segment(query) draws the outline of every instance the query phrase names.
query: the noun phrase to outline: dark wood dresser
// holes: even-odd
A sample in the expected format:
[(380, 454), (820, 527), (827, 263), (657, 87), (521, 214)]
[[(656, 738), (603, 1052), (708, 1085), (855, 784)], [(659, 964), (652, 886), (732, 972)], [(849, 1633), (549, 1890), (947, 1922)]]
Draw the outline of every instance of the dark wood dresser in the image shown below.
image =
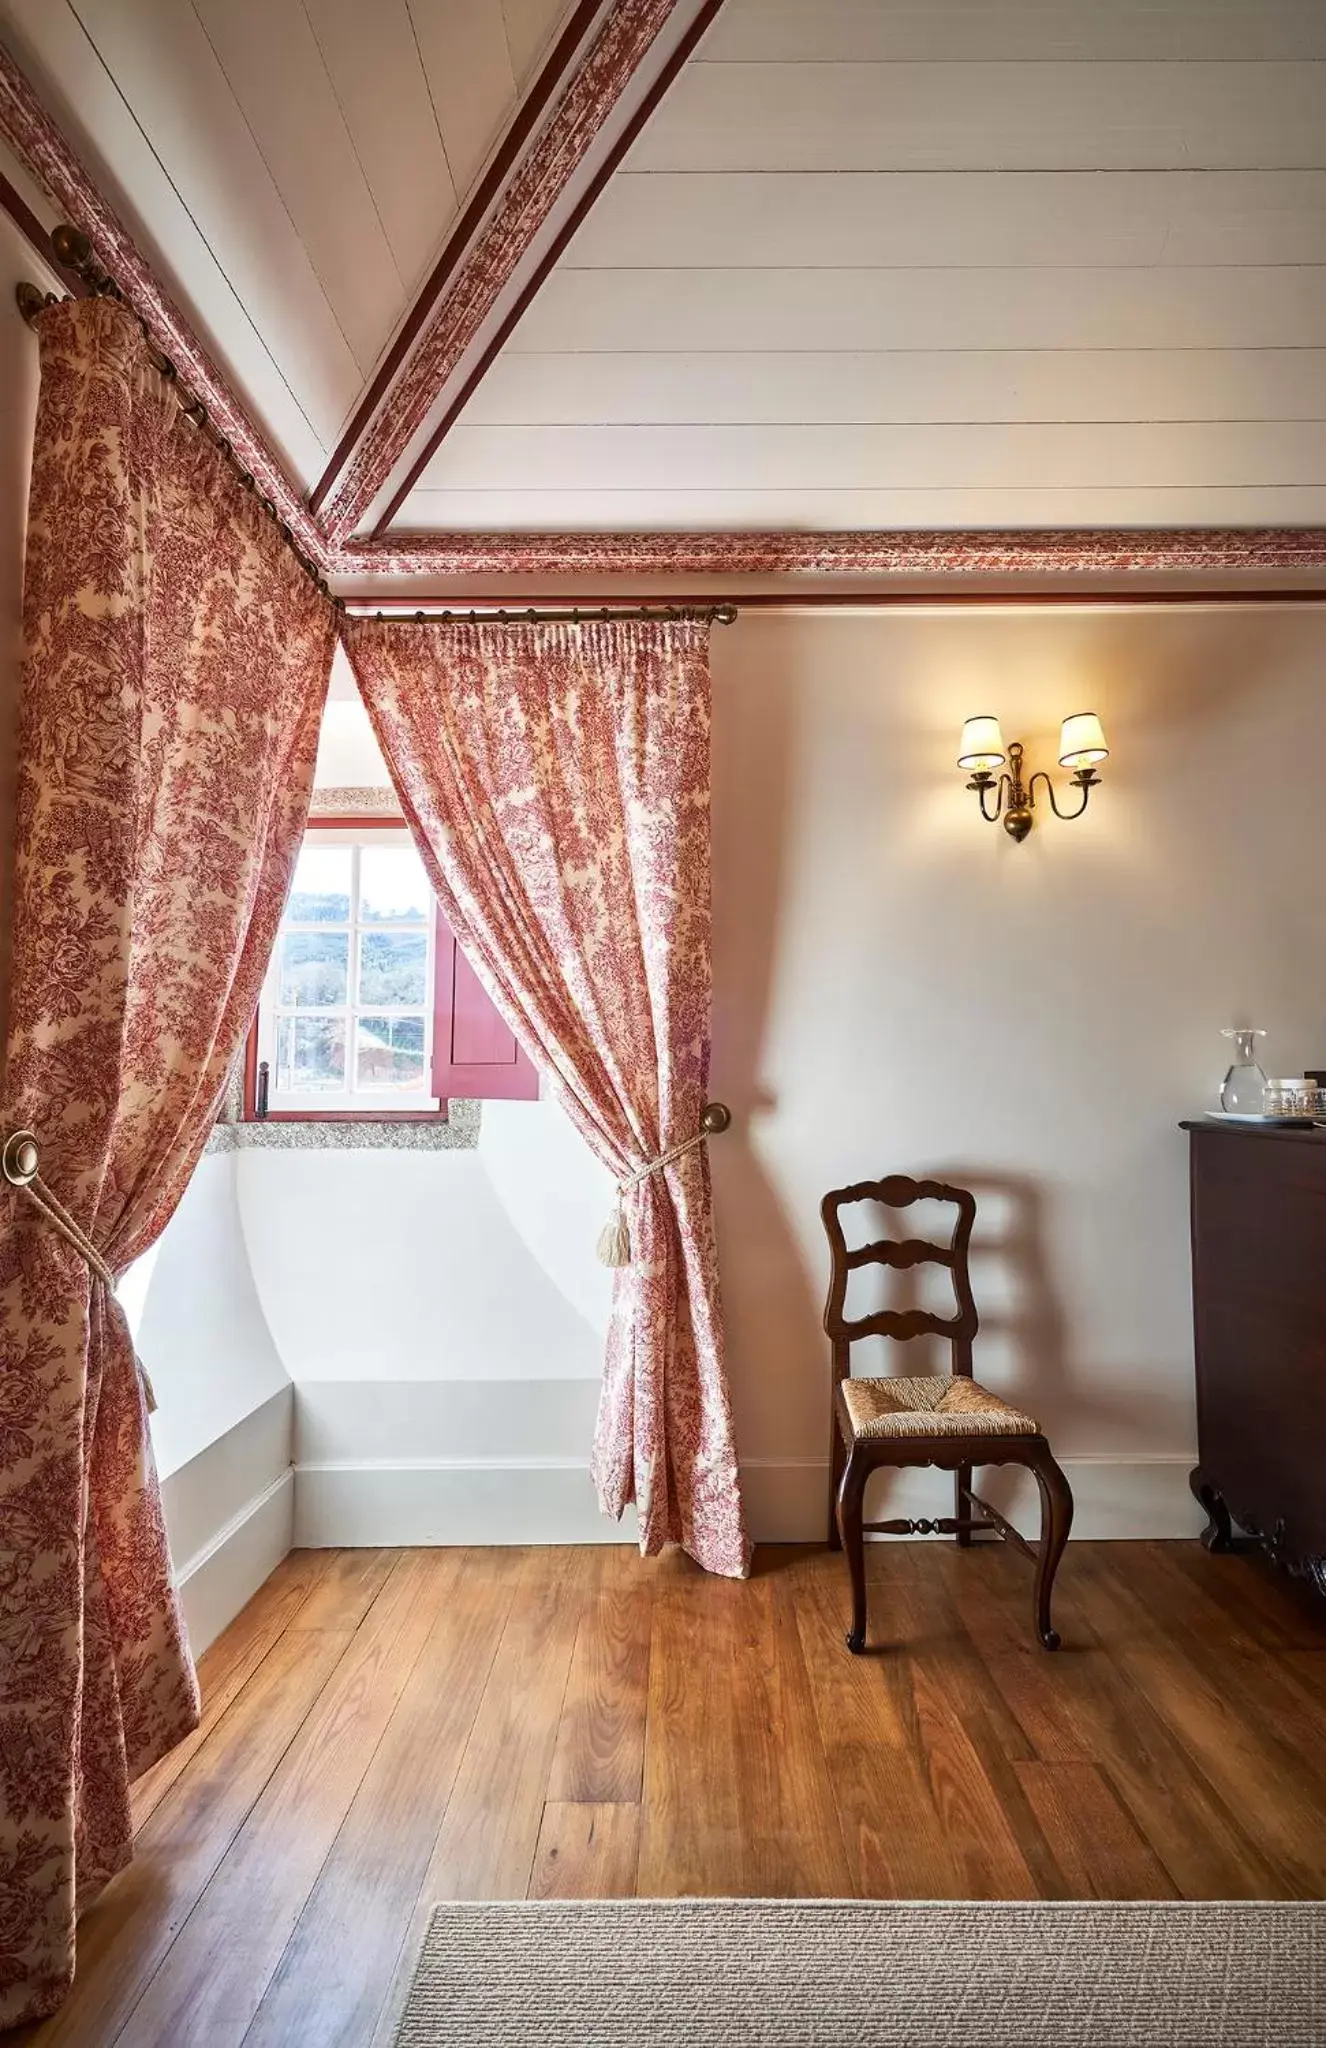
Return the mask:
[(1228, 1549), (1235, 1522), (1292, 1572), (1312, 1578), (1326, 1594), (1326, 1130), (1228, 1126), (1190, 1121), (1192, 1252), (1199, 1456), (1190, 1484), (1210, 1519), (1202, 1540), (1212, 1550)]

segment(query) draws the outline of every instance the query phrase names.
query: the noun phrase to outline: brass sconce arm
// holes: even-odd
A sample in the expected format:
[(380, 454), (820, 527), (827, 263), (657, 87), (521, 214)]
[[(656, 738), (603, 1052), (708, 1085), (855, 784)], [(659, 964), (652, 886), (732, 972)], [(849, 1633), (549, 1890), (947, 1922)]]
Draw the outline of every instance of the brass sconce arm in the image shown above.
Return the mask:
[(1081, 801), (1074, 810), (1068, 811), (1061, 809), (1057, 801), (1052, 778), (1044, 771), (1038, 771), (1031, 776), (1028, 788), (1028, 802), (1034, 806), (1036, 786), (1038, 782), (1044, 784), (1049, 803), (1055, 817), (1063, 821), (1071, 821), (1081, 816), (1087, 808), (1091, 789), (1099, 784), (1102, 778), (1091, 768), (1077, 770), (1070, 778), (1070, 784), (1081, 792)]
[[(977, 794), (982, 815), (987, 822), (994, 823), (999, 820), (1009, 785), (1009, 778), (1004, 773), (997, 777), (989, 771), (976, 771), (966, 785), (967, 789)], [(994, 790), (994, 810), (987, 809), (987, 793)]]

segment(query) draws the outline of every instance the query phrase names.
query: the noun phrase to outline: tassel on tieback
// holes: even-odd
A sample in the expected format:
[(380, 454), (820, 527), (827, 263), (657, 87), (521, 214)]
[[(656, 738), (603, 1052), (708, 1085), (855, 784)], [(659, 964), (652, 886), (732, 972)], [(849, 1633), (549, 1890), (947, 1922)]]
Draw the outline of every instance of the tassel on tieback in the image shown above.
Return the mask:
[(601, 1231), (597, 1245), (597, 1255), (600, 1263), (609, 1268), (623, 1268), (631, 1263), (631, 1246), (629, 1230), (619, 1190), (617, 1202), (613, 1213)]
[(618, 1185), (614, 1212), (600, 1233), (597, 1245), (598, 1260), (607, 1268), (618, 1269), (628, 1266), (632, 1259), (631, 1239), (623, 1205), (625, 1194), (632, 1188), (702, 1144), (711, 1136), (725, 1131), (731, 1123), (731, 1112), (724, 1103), (706, 1103), (701, 1115), (701, 1128), (697, 1133), (646, 1165)]

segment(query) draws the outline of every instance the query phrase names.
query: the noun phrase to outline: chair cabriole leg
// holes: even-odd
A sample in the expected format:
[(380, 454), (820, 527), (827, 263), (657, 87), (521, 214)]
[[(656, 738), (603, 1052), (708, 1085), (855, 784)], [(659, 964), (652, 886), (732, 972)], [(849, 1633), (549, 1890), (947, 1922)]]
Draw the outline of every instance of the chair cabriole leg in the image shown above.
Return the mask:
[(1073, 1517), (1073, 1498), (1067, 1480), (1046, 1443), (1038, 1448), (1032, 1467), (1035, 1473), (1041, 1498), (1042, 1522), (1034, 1590), (1036, 1627), (1039, 1640), (1046, 1650), (1056, 1650), (1060, 1645), (1060, 1639), (1051, 1622), (1051, 1598), (1056, 1575), (1070, 1531)]
[(835, 1402), (831, 1425), (831, 1474), (828, 1510), (828, 1546), (831, 1551), (841, 1550), (842, 1545), (837, 1516), (837, 1502), (846, 1462), (846, 1448), (837, 1415)]
[(863, 1496), (869, 1466), (855, 1446), (847, 1458), (837, 1496), (837, 1525), (842, 1546), (846, 1553), (851, 1583), (853, 1608), (851, 1628), (846, 1638), (848, 1648), (856, 1655), (865, 1649), (866, 1625), (866, 1588), (864, 1563)]

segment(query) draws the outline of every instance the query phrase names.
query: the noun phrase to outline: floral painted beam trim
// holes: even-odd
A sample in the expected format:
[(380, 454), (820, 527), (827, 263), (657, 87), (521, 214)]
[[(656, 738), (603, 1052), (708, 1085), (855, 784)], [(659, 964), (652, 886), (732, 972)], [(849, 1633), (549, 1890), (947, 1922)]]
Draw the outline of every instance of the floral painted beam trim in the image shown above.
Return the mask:
[(678, 0), (617, 0), (548, 122), (515, 171), (496, 210), (463, 263), (323, 510), (326, 529), (333, 546), (353, 531), (388, 478), (483, 327), (675, 7)]
[(328, 565), (325, 539), (294, 484), (188, 320), (144, 258), (127, 228), (93, 181), (74, 149), (44, 108), (32, 87), (9, 53), (0, 46), (0, 132), (22, 163), (68, 218), (88, 236), (98, 263), (113, 279), (159, 349), (172, 359), (183, 381), (205, 405), (212, 422), (226, 438), (304, 552), (325, 572)]
[(1246, 528), (845, 531), (820, 532), (440, 533), (349, 543), (336, 550), (332, 567), (340, 574), (467, 576), (472, 574), (739, 575), (839, 575), (1238, 572), (1326, 569), (1326, 527)]

